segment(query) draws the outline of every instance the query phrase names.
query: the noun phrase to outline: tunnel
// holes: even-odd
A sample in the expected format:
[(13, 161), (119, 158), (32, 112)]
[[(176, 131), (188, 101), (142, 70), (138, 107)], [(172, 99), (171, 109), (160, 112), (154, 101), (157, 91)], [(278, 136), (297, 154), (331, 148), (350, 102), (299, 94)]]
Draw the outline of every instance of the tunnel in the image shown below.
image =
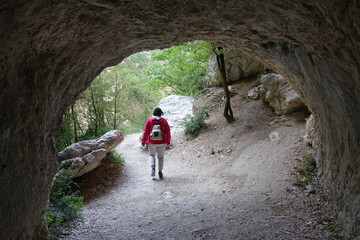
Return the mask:
[(108, 0), (54, 1), (38, 0), (30, 1), (2, 1), (0, 8), (1, 33), (0, 38), (0, 101), (1, 107), (0, 124), (0, 180), (1, 184), (0, 195), (0, 239), (45, 239), (47, 230), (43, 215), (47, 207), (50, 185), (56, 169), (56, 151), (54, 147), (54, 138), (60, 125), (62, 116), (66, 110), (89, 85), (94, 78), (105, 68), (119, 63), (128, 56), (139, 51), (163, 48), (193, 40), (205, 40), (216, 46), (221, 46), (242, 52), (265, 64), (289, 79), (313, 114), (317, 124), (316, 155), (321, 183), (346, 235), (352, 237), (360, 235), (360, 36), (360, 2), (355, 0), (301, 1), (289, 0), (284, 1), (232, 0), (221, 1), (191, 0), (167, 1), (163, 0), (115, 1)]

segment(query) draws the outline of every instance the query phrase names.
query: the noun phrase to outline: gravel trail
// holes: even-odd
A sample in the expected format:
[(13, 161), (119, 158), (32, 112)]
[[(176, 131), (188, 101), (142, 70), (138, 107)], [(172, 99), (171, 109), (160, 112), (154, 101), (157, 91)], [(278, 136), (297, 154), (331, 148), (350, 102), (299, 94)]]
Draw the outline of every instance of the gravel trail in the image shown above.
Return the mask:
[[(116, 150), (124, 156), (125, 162), (122, 172), (114, 187), (101, 196), (89, 202), (84, 208), (83, 220), (75, 223), (68, 236), (62, 239), (97, 239), (102, 240), (147, 239), (187, 240), (196, 239), (242, 239), (246, 240), (257, 239), (317, 239), (335, 239), (334, 234), (326, 230), (326, 226), (317, 223), (324, 204), (321, 197), (293, 186), (294, 168), (298, 164), (302, 154), (308, 150), (303, 140), (305, 133), (304, 123), (289, 122), (276, 125), (268, 124), (277, 117), (262, 101), (248, 101), (239, 95), (232, 98), (236, 122), (228, 125), (221, 115), (221, 97), (218, 101), (218, 109), (213, 108), (206, 123), (207, 127), (197, 138), (188, 141), (182, 133), (173, 135), (173, 148), (167, 151), (165, 157), (164, 180), (152, 179), (150, 175), (150, 168), (147, 161), (148, 154), (140, 149), (139, 134), (128, 135)], [(216, 91), (209, 100), (213, 104), (217, 95)]]
[[(126, 160), (123, 173), (116, 187), (104, 195), (86, 205), (84, 209), (84, 220), (77, 223), (71, 234), (63, 239), (203, 239), (331, 239), (329, 234), (325, 234), (322, 226), (316, 224), (310, 212), (306, 210), (302, 202), (297, 202), (297, 195), (291, 195), (285, 190), (292, 187), (289, 179), (292, 162), (288, 158), (298, 151), (298, 145), (304, 133), (303, 125), (294, 128), (282, 127), (275, 129), (283, 136), (281, 140), (272, 142), (267, 137), (257, 134), (253, 134), (252, 139), (244, 137), (245, 148), (227, 153), (227, 149), (212, 155), (206, 151), (190, 150), (185, 140), (178, 142), (174, 149), (168, 151), (166, 156), (165, 177), (164, 181), (151, 179), (147, 158), (147, 153), (140, 150), (139, 143), (139, 134), (127, 136), (122, 144), (117, 147), (117, 151), (122, 154)], [(188, 154), (195, 158), (187, 158)]]

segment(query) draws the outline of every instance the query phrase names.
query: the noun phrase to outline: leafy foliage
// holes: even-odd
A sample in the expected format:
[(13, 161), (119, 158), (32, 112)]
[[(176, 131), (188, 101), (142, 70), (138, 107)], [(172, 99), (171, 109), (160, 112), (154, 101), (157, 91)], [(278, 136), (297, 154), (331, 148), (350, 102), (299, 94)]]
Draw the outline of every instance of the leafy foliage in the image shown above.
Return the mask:
[(207, 105), (203, 105), (198, 111), (197, 110), (193, 116), (191, 115), (187, 115), (185, 119), (181, 124), (181, 125), (185, 127), (185, 133), (190, 135), (193, 136), (197, 135), (197, 134), (201, 129), (201, 128), (205, 126), (205, 122), (204, 121), (207, 115), (206, 112), (208, 108), (208, 106)]
[(148, 71), (154, 84), (160, 87), (168, 87), (171, 92), (176, 94), (193, 96), (203, 89), (203, 80), (206, 74), (206, 68), (207, 66), (211, 48), (210, 44), (204, 41), (194, 41), (185, 43), (179, 46), (174, 46), (170, 48), (151, 52), (151, 57), (154, 62), (150, 67)]
[(104, 69), (93, 81), (90, 87), (82, 93), (74, 105), (68, 110), (64, 116), (60, 131), (56, 139), (56, 146), (59, 151), (77, 141), (97, 138), (109, 130), (116, 129), (120, 130), (125, 134), (140, 132), (147, 118), (152, 114), (152, 110), (157, 104), (160, 99), (169, 94), (194, 95), (199, 93), (203, 87), (203, 79), (205, 75), (211, 48), (211, 45), (203, 41), (195, 41), (186, 43), (166, 49), (137, 53), (127, 58), (118, 65)]
[(118, 152), (114, 149), (112, 150), (108, 153), (109, 158), (115, 163), (118, 164), (123, 164), (125, 161), (124, 157), (121, 154), (117, 153)]
[(124, 60), (121, 64), (105, 69), (99, 76), (95, 78), (90, 87), (82, 93), (74, 105), (73, 112), (70, 108), (64, 116), (61, 128), (56, 140), (57, 149), (61, 150), (67, 146), (77, 141), (97, 138), (112, 129), (117, 129), (127, 134), (141, 131), (146, 118), (151, 114), (152, 109), (162, 96), (159, 91), (154, 89), (151, 85), (146, 85), (143, 76), (145, 75), (144, 70), (146, 63), (149, 59), (149, 54), (142, 53), (138, 53)]
[(306, 186), (312, 179), (313, 174), (315, 173), (316, 167), (316, 163), (314, 158), (311, 154), (307, 153), (308, 154), (303, 154), (303, 160), (302, 165), (297, 169), (298, 173), (295, 178), (294, 182), (294, 186), (295, 185), (303, 187), (307, 187)]
[(56, 139), (56, 148), (59, 149), (63, 149), (68, 146), (74, 143), (74, 139), (71, 115), (69, 112), (66, 112), (63, 117), (59, 132)]
[(60, 170), (57, 176), (53, 181), (52, 186), (52, 190), (50, 196), (50, 202), (49, 207), (45, 215), (45, 219), (48, 225), (50, 237), (48, 238), (52, 239), (56, 238), (60, 233), (60, 226), (67, 222), (81, 217), (81, 209), (83, 205), (83, 197), (79, 196), (77, 193), (72, 190), (75, 184), (72, 180), (74, 174), (69, 170)]

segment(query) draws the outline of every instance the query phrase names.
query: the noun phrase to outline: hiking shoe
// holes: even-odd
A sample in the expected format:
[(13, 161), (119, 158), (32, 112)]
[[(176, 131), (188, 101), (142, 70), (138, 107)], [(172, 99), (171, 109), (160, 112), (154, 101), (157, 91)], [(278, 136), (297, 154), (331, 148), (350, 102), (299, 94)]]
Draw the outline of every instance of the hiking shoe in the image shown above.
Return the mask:
[(155, 168), (152, 168), (151, 175), (153, 178), (155, 175)]
[(159, 177), (162, 181), (163, 177), (163, 173), (161, 172), (157, 173), (159, 174)]

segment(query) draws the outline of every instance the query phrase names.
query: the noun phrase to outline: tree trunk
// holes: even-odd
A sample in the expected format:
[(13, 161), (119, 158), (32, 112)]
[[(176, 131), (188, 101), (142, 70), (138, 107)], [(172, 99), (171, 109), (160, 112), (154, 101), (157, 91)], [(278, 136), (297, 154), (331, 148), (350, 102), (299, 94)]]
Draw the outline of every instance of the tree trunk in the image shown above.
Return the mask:
[(74, 133), (74, 138), (75, 142), (78, 142), (77, 127), (77, 121), (74, 109), (74, 105), (72, 106), (71, 107), (71, 114), (72, 114), (74, 129), (73, 127)]
[(95, 132), (96, 134), (98, 132), (99, 124), (100, 126), (99, 122), (99, 118), (97, 109), (95, 101), (95, 97), (93, 92), (91, 89), (91, 105), (92, 105), (95, 117), (94, 116), (95, 122)]
[(216, 55), (218, 65), (221, 75), (222, 81), (222, 85), (224, 90), (225, 96), (225, 103), (224, 112), (223, 114), (226, 119), (229, 123), (231, 123), (235, 121), (233, 114), (233, 112), (231, 107), (230, 96), (230, 92), (228, 88), (227, 80), (226, 75), (225, 61), (224, 59), (223, 48), (221, 47), (217, 47), (217, 51), (216, 52), (215, 47), (213, 50)]
[(117, 122), (116, 114), (117, 116), (117, 98), (118, 82), (118, 78), (116, 74), (115, 79), (115, 87), (114, 102), (114, 112), (113, 125), (114, 123), (113, 127), (115, 130), (117, 126), (116, 122)]

